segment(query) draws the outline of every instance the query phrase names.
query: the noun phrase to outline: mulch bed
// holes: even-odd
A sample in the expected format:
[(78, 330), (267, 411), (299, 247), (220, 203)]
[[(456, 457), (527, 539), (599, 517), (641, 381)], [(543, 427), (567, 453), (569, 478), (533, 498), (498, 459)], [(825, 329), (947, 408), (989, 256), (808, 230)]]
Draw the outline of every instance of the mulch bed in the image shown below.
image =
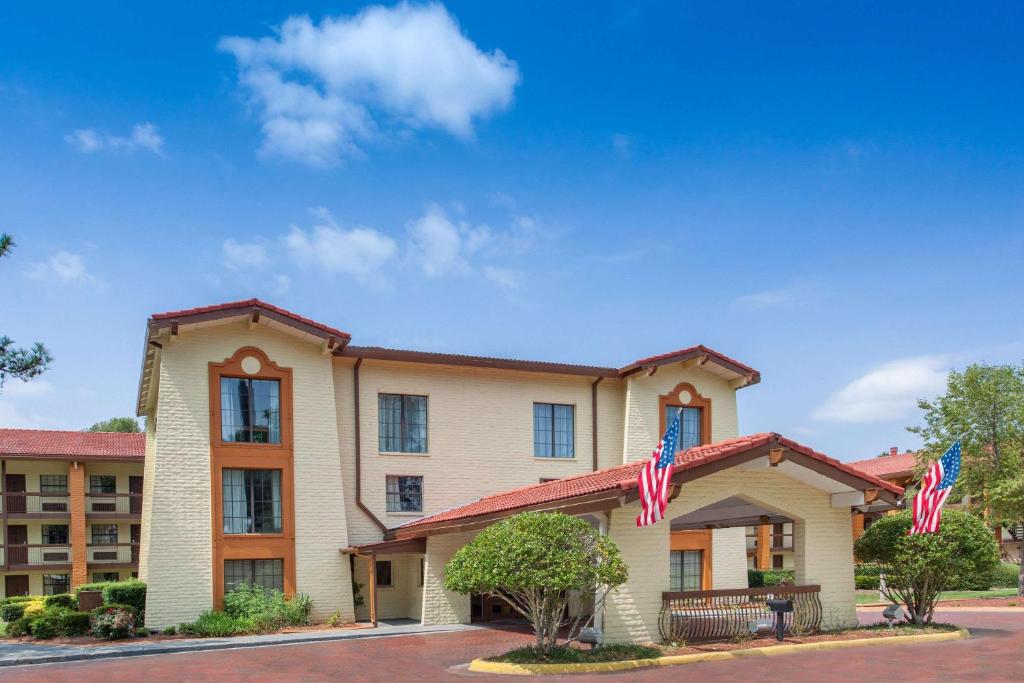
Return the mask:
[[(0, 638), (0, 643), (43, 644), (61, 646), (83, 646), (140, 645), (147, 643), (188, 639), (199, 639), (199, 636), (177, 633), (173, 635), (166, 635), (157, 633), (144, 637), (138, 637), (115, 640), (100, 639), (90, 636), (82, 636), (41, 640), (28, 636), (17, 638), (4, 636)], [(265, 635), (314, 632), (352, 629), (369, 628), (368, 624), (343, 624), (333, 627), (322, 624), (303, 626), (290, 626), (278, 631), (267, 634), (242, 634), (246, 635)]]
[(948, 607), (1015, 607), (1024, 608), (1024, 598), (1019, 597), (956, 599), (938, 602), (937, 608)]
[(773, 637), (759, 637), (741, 640), (737, 642), (729, 641), (706, 643), (678, 647), (668, 646), (660, 646), (666, 656), (728, 651), (809, 643), (885, 638), (897, 638), (905, 636), (947, 632), (955, 629), (955, 627), (937, 627), (915, 628), (898, 627), (893, 629), (884, 628), (872, 629), (855, 629), (844, 631), (793, 636), (787, 635), (784, 641), (780, 643)]

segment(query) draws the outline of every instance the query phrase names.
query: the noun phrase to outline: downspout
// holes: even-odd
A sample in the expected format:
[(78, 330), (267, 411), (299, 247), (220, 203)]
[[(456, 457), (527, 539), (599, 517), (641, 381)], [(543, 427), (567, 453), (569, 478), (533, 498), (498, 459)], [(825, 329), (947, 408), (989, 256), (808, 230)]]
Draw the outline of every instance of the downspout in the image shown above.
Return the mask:
[(361, 495), (361, 459), (360, 410), (359, 369), (364, 359), (357, 358), (353, 371), (354, 397), (353, 403), (354, 411), (355, 467), (356, 504), (382, 532), (387, 532), (387, 526), (377, 518), (371, 510), (363, 503)]
[(598, 396), (597, 390), (598, 384), (602, 381), (603, 377), (597, 377), (592, 383), (592, 470), (596, 472), (599, 468), (598, 453), (598, 416), (597, 412)]

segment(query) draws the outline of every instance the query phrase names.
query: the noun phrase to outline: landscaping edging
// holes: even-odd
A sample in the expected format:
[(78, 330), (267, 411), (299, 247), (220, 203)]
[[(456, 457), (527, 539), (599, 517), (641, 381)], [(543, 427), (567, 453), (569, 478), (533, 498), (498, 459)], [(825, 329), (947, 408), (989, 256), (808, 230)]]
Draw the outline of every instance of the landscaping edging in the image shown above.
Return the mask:
[(971, 633), (966, 629), (942, 633), (832, 641), (762, 647), (739, 650), (665, 656), (649, 659), (586, 663), (546, 664), (517, 664), (476, 659), (469, 664), (470, 672), (512, 675), (544, 675), (611, 672), (741, 658), (751, 656), (768, 656), (783, 655), (803, 651), (948, 641), (969, 638)]

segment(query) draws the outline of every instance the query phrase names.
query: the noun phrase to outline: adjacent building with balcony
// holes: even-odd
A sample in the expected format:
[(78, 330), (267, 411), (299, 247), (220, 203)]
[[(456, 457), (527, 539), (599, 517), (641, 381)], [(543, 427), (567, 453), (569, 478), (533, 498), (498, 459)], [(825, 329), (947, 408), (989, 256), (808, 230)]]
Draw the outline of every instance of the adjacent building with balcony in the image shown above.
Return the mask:
[(144, 434), (98, 433), (42, 430), (0, 429), (0, 568), (3, 596), (65, 593), (77, 585), (94, 581), (124, 579), (137, 575), (140, 548), (145, 438)]

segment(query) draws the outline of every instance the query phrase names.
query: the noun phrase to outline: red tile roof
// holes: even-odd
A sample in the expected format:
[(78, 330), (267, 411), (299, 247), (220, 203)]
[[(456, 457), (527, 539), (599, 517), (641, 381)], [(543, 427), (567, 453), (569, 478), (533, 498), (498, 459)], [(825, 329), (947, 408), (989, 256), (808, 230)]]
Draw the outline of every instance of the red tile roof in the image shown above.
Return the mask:
[(336, 336), (342, 339), (349, 339), (352, 335), (339, 329), (322, 324), (313, 320), (255, 298), (244, 300), (208, 306), (154, 314), (150, 316), (152, 320), (165, 320), (186, 318), (199, 315), (237, 310), (241, 313), (253, 309), (260, 309), (274, 313), (289, 319), (317, 329), (330, 335)]
[(83, 459), (115, 460), (120, 459), (143, 459), (145, 454), (145, 435), (141, 433), (112, 433), (22, 429), (0, 429), (0, 457), (9, 456), (66, 459), (78, 458)]
[(620, 372), (625, 373), (643, 366), (668, 362), (672, 362), (677, 358), (685, 356), (694, 356), (700, 354), (705, 354), (725, 365), (731, 365), (745, 374), (760, 375), (759, 371), (739, 361), (718, 352), (703, 345), (698, 345), (637, 360), (630, 364), (620, 369)]
[(915, 453), (908, 451), (892, 455), (885, 455), (849, 463), (849, 465), (861, 471), (874, 476), (883, 478), (891, 476), (902, 476), (913, 471), (916, 464), (916, 457)]
[[(645, 462), (636, 462), (490, 495), (473, 502), (404, 524), (397, 529), (403, 530), (423, 525), (469, 518), (531, 507), (592, 494), (615, 490), (626, 492), (635, 487), (638, 474)], [(873, 486), (883, 488), (898, 495), (903, 493), (903, 489), (853, 468), (803, 445), (774, 433), (758, 433), (691, 448), (677, 455), (675, 469), (681, 471), (704, 465), (746, 452), (775, 440), (779, 445), (820, 461), (864, 480)]]

